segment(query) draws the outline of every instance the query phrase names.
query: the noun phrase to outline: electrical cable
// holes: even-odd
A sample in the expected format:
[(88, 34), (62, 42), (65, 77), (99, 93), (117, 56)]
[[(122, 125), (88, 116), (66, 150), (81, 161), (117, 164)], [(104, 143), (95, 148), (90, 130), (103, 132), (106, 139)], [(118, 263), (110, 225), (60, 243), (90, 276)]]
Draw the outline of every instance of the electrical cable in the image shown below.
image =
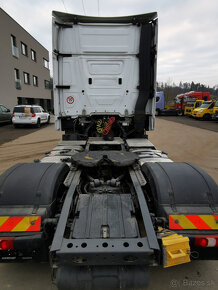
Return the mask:
[(86, 14), (84, 2), (84, 0), (82, 0), (82, 4), (84, 13), (85, 16)]
[(61, 0), (63, 4), (66, 14), (67, 12), (67, 10), (65, 6), (64, 0)]

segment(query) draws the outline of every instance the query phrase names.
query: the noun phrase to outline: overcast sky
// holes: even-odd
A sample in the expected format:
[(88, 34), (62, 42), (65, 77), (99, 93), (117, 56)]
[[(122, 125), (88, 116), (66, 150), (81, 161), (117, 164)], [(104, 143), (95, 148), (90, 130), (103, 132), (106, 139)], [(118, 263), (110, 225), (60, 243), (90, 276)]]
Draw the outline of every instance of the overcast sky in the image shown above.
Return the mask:
[(158, 12), (159, 23), (158, 58), (158, 73), (157, 80), (166, 82), (170, 80), (178, 84), (180, 81), (187, 82), (199, 82), (211, 86), (218, 85), (218, 0), (0, 0), (0, 7), (3, 9), (12, 17), (43, 45), (51, 52), (51, 11), (54, 10), (71, 13), (91, 15), (110, 16), (139, 14), (156, 11)]

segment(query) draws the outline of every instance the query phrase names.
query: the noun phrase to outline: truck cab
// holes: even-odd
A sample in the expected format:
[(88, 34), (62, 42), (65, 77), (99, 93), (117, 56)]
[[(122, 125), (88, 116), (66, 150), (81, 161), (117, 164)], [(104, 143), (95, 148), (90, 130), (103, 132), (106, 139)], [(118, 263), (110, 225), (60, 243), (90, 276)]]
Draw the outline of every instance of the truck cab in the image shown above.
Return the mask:
[(200, 107), (193, 110), (192, 117), (196, 118), (197, 119), (210, 120), (212, 115), (213, 115), (214, 111), (214, 107), (216, 102), (214, 101), (205, 101)]
[(162, 91), (158, 92), (156, 92), (156, 110), (155, 114), (158, 115), (160, 115), (162, 109), (163, 110), (165, 107), (165, 101), (164, 92)]
[(204, 101), (202, 100), (189, 100), (188, 102), (187, 100), (187, 105), (185, 107), (184, 115), (188, 115), (186, 116), (192, 117), (192, 114), (193, 110), (194, 110), (202, 105)]
[(63, 139), (43, 159), (28, 163), (16, 164), (0, 176), (0, 262), (13, 262), (30, 260), (45, 261), (49, 259), (51, 267), (52, 279), (60, 290), (91, 290), (144, 289), (148, 283), (148, 268), (161, 265), (165, 268), (189, 262), (193, 259), (218, 259), (218, 189), (213, 179), (198, 167), (190, 163), (174, 162), (162, 151), (158, 150), (148, 139), (145, 130), (153, 130), (155, 114), (156, 59), (157, 47), (157, 13), (119, 17), (93, 17), (69, 14), (53, 11), (53, 52), (55, 119), (56, 129), (64, 131)]
[[(115, 117), (117, 126), (114, 135), (143, 136), (145, 130), (153, 130), (155, 117), (156, 63), (157, 37), (156, 13), (149, 13), (145, 15), (112, 18), (101, 18), (77, 16), (71, 16), (57, 11), (53, 25), (53, 60), (55, 73), (54, 78), (54, 107), (56, 117), (55, 121), (56, 129), (65, 131), (64, 138), (68, 140), (78, 138), (78, 130), (75, 130), (75, 124), (79, 129), (81, 138), (85, 138), (101, 123), (107, 123), (111, 115)], [(70, 23), (65, 27), (65, 22)], [(135, 20), (137, 24), (132, 24)], [(122, 129), (120, 134), (120, 125)]]

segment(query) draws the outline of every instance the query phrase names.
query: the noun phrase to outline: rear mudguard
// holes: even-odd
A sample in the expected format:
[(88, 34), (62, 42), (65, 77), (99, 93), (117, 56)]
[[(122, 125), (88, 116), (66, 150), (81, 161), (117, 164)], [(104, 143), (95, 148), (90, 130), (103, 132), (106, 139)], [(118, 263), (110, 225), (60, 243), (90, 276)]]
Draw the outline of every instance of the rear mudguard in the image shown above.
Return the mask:
[[(47, 210), (46, 216), (51, 217), (54, 212), (54, 208), (55, 206), (54, 201), (56, 198), (57, 193), (66, 176), (69, 171), (69, 167), (65, 164), (61, 163), (25, 163), (21, 164), (17, 164), (6, 171), (0, 176), (0, 215), (8, 215), (8, 210), (13, 212), (13, 215), (25, 215), (25, 209), (32, 209), (32, 214), (37, 214), (41, 207)], [(26, 207), (20, 207), (24, 205)]]
[(148, 182), (152, 196), (154, 197), (155, 208), (157, 217), (166, 217), (168, 220), (168, 216), (172, 214), (218, 214), (218, 188), (215, 182), (207, 173), (197, 166), (190, 163), (178, 163), (174, 162), (170, 163), (160, 162), (162, 163), (146, 163), (142, 166), (142, 170)]
[[(212, 178), (200, 168), (190, 163), (146, 163), (142, 166), (142, 170), (147, 180), (147, 190), (154, 200), (155, 217), (163, 222), (164, 222), (164, 228), (170, 227), (170, 218), (174, 223), (173, 232), (189, 237), (189, 241), (191, 250), (191, 259), (212, 260), (218, 260), (218, 254), (217, 247), (200, 247), (195, 245), (195, 238), (201, 236), (211, 236), (209, 237), (218, 236), (217, 222), (218, 212), (218, 187)], [(185, 219), (190, 218), (199, 220), (199, 224), (195, 223), (193, 228), (186, 224), (181, 225), (178, 219), (179, 215), (182, 219), (185, 215)], [(214, 223), (206, 229), (202, 226), (201, 221), (202, 214), (203, 215), (212, 217), (208, 219)], [(177, 216), (176, 220), (173, 220), (170, 216), (171, 215)]]
[[(45, 222), (54, 217), (56, 213), (56, 208), (58, 194), (61, 194), (60, 189), (63, 189), (63, 183), (69, 170), (68, 166), (62, 163), (26, 163), (15, 165), (3, 173), (0, 177), (0, 219), (5, 222), (0, 226), (0, 237), (8, 237), (13, 238), (14, 250), (0, 250), (0, 262), (14, 262), (30, 260), (45, 261), (48, 257), (48, 247), (51, 243), (53, 236), (54, 227), (49, 226), (45, 228)], [(34, 230), (28, 226), (36, 223), (30, 220), (36, 218), (39, 224)], [(25, 220), (31, 224), (22, 223)], [(19, 220), (18, 224), (15, 220)]]

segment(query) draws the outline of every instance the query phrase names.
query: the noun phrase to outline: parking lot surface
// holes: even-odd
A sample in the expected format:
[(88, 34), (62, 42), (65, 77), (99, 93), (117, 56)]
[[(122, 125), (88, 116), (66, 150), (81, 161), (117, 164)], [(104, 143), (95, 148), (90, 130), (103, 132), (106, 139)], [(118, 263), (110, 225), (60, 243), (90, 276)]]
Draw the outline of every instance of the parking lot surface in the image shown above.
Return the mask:
[(161, 116), (157, 118), (160, 119), (161, 119), (174, 122), (185, 125), (194, 127), (199, 128), (216, 132), (218, 132), (218, 121), (212, 120), (207, 121), (201, 120), (197, 120), (193, 118), (190, 118), (186, 116)]

